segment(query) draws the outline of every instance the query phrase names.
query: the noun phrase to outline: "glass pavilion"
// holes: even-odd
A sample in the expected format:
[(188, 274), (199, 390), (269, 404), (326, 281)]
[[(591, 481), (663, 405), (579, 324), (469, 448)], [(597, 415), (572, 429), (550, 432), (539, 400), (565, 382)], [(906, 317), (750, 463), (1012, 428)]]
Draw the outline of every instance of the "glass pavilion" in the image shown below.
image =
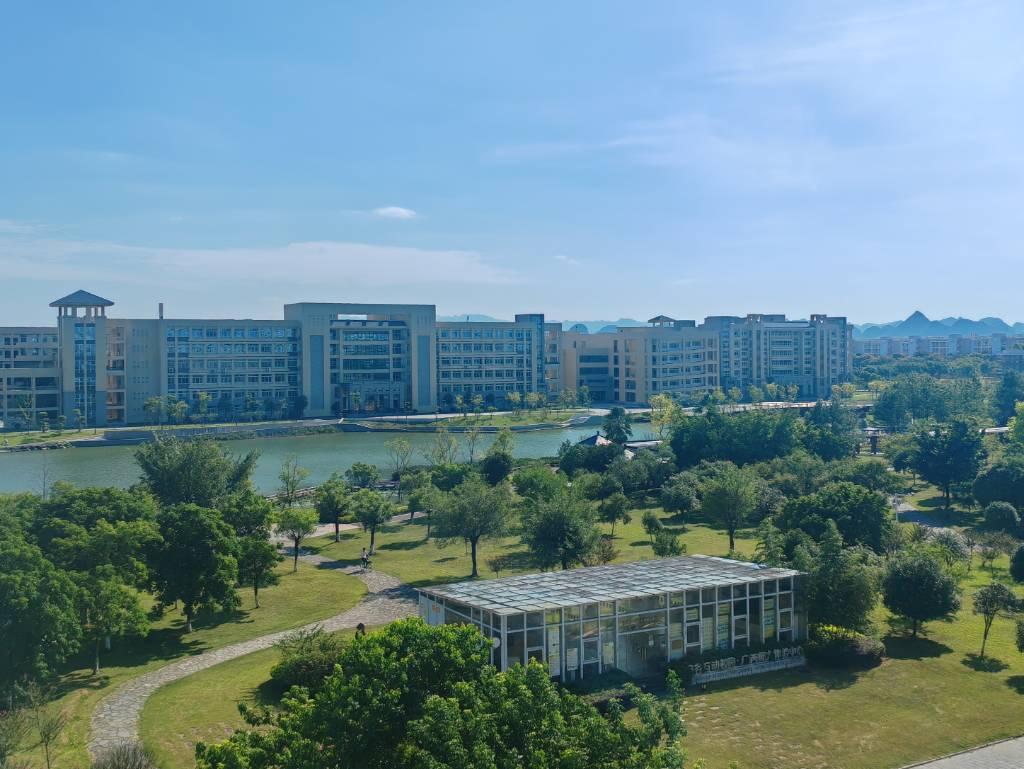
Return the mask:
[(420, 615), (430, 624), (472, 624), (493, 641), (492, 663), (502, 670), (534, 658), (547, 666), (551, 676), (567, 681), (591, 677), (615, 668), (639, 678), (662, 672), (669, 661), (698, 656), (713, 650), (741, 650), (772, 643), (797, 643), (806, 637), (806, 617), (801, 598), (801, 572), (714, 557), (695, 555), (467, 582), (419, 589)]

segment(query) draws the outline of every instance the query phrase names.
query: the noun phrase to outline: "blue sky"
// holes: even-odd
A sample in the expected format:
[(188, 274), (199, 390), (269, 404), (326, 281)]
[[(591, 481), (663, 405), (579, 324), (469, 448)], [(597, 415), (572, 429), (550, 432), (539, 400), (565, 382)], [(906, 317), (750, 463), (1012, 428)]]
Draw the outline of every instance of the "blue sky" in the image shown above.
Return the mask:
[(47, 301), (79, 287), (113, 298), (118, 315), (149, 317), (163, 300), (172, 316), (279, 317), (285, 301), (433, 301), (441, 313), (541, 311), (554, 318), (683, 317), (752, 312), (847, 314), (855, 322), (891, 320), (920, 309), (931, 315), (995, 315), (1022, 321), (1024, 190), (1024, 5), (1016, 2), (749, 2), (737, 3), (140, 3), (11, 3), (0, 15), (0, 324), (51, 322)]

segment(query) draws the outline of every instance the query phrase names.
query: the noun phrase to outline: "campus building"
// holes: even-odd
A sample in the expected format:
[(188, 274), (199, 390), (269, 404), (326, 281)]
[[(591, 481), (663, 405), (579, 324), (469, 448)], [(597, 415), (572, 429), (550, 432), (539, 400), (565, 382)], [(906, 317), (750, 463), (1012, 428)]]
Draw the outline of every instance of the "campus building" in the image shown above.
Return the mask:
[(951, 357), (971, 355), (989, 356), (993, 357), (1012, 356), (1024, 349), (1024, 335), (1017, 334), (994, 333), (990, 335), (968, 335), (952, 334), (944, 336), (881, 337), (874, 339), (855, 340), (853, 344), (855, 354), (879, 357), (914, 356), (930, 356)]
[(615, 669), (637, 678), (662, 674), (669, 662), (698, 659), (706, 653), (735, 651), (739, 655), (765, 646), (795, 646), (806, 638), (807, 623), (800, 572), (714, 557), (696, 555), (473, 581), (418, 589), (420, 616), (429, 624), (471, 624), (492, 640), (491, 663), (503, 670), (532, 659), (544, 664), (552, 677), (564, 681), (587, 679)]
[(156, 318), (126, 319), (112, 316), (113, 301), (81, 290), (50, 303), (58, 314), (56, 327), (0, 328), (0, 418), (7, 427), (37, 425), (64, 416), (67, 425), (116, 426), (155, 422), (154, 403), (182, 403), (190, 414), (333, 417), (344, 414), (421, 413), (454, 409), (457, 403), (498, 409), (509, 406), (509, 395), (537, 393), (554, 400), (562, 391), (588, 389), (592, 403), (646, 404), (655, 393), (698, 396), (715, 390), (769, 383), (796, 384), (803, 398), (828, 397), (832, 384), (850, 379), (851, 344), (845, 319), (814, 315), (810, 321), (787, 321), (783, 316), (711, 317), (702, 324), (659, 315), (642, 327), (619, 327), (612, 333), (588, 334), (583, 326), (567, 330), (538, 313), (517, 314), (512, 321), (438, 322), (434, 305), (302, 302), (284, 305), (283, 319), (165, 319), (161, 304)]

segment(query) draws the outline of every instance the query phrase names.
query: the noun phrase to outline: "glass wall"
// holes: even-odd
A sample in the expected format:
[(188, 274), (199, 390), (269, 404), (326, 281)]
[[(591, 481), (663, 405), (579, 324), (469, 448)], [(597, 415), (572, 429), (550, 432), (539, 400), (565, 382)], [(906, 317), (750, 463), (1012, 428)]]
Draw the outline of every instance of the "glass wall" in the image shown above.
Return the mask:
[(503, 669), (533, 659), (546, 665), (552, 677), (573, 681), (592, 677), (616, 668), (634, 677), (645, 677), (660, 674), (668, 662), (716, 650), (744, 649), (768, 643), (791, 643), (804, 638), (807, 617), (795, 598), (793, 578), (788, 577), (741, 584), (650, 595), (542, 611), (499, 614), (447, 600), (427, 598), (436, 619), (451, 624), (473, 624), (496, 643), (491, 655), (492, 663)]

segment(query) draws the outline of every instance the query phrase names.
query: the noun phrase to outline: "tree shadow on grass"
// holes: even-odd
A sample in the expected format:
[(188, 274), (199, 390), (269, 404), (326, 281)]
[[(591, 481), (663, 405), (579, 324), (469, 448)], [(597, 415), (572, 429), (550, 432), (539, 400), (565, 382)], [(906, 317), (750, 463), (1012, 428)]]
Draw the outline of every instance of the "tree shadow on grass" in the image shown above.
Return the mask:
[(458, 560), (458, 556), (448, 556), (434, 559), (433, 563), (446, 563)]
[(1014, 676), (1010, 676), (1006, 681), (1006, 685), (1012, 689), (1018, 694), (1024, 695), (1024, 675), (1018, 675)]
[(651, 544), (650, 540), (636, 540), (630, 543), (630, 547), (635, 547), (650, 546)]
[(423, 545), (423, 540), (407, 540), (405, 541), (387, 542), (377, 546), (377, 550), (383, 550), (404, 551), (417, 549)]
[(999, 672), (1008, 668), (1010, 666), (1000, 659), (991, 657), (981, 657), (977, 654), (973, 653), (969, 653), (961, 660), (962, 664), (971, 669), (980, 672)]
[(952, 648), (946, 645), (921, 636), (914, 638), (910, 635), (894, 634), (889, 634), (882, 639), (886, 648), (886, 656), (892, 659), (908, 659), (919, 660), (927, 658), (935, 658), (953, 652)]

